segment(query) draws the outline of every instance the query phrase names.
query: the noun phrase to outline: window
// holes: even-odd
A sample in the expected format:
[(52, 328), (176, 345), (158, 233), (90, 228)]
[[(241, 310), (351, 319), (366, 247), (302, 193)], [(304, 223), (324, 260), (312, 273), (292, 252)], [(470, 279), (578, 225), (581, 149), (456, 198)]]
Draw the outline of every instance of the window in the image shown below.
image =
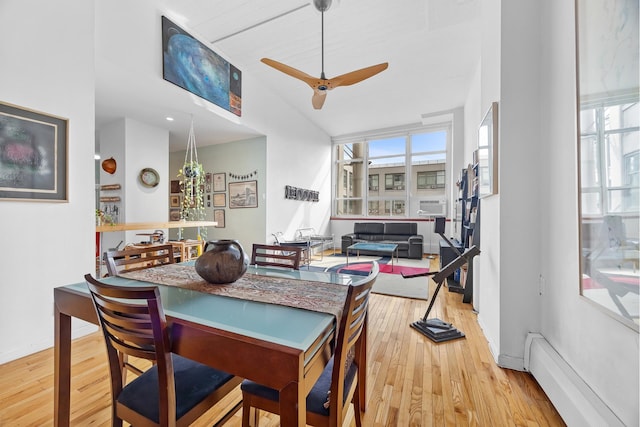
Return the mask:
[(405, 190), (405, 173), (394, 173), (392, 174), (385, 174), (385, 190)]
[(335, 216), (390, 216), (407, 217), (418, 212), (420, 208), (420, 201), (446, 198), (446, 150), (450, 132), (448, 123), (434, 127), (408, 128), (402, 131), (386, 132), (382, 131), (383, 136), (371, 134), (355, 137), (349, 137), (349, 141), (342, 143), (334, 140), (335, 168), (334, 176), (337, 184), (335, 191)]
[(427, 171), (417, 172), (417, 188), (420, 189), (445, 188), (445, 170), (440, 170), (438, 171)]
[(336, 187), (336, 215), (362, 215), (363, 197), (363, 193), (362, 182), (365, 176), (363, 164), (364, 152), (363, 154), (364, 143), (352, 143), (350, 144), (343, 144), (337, 147), (337, 176), (342, 178), (338, 181), (341, 185)]
[(596, 216), (614, 214), (636, 213), (640, 198), (640, 188), (638, 184), (638, 164), (640, 157), (640, 144), (638, 136), (640, 109), (638, 102), (582, 109), (580, 118), (581, 128), (580, 157), (581, 163), (582, 206), (582, 216)]
[(377, 174), (374, 175), (370, 174), (369, 177), (369, 183), (368, 188), (370, 192), (375, 192), (379, 191), (379, 175)]

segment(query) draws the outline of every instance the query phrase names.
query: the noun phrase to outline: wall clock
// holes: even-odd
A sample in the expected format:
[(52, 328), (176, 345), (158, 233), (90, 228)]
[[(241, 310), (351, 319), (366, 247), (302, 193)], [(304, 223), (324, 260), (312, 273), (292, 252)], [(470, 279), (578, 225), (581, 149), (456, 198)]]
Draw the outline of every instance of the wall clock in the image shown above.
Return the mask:
[(140, 171), (139, 177), (140, 181), (144, 186), (149, 187), (154, 187), (158, 185), (159, 181), (159, 174), (155, 169), (151, 168), (145, 168)]

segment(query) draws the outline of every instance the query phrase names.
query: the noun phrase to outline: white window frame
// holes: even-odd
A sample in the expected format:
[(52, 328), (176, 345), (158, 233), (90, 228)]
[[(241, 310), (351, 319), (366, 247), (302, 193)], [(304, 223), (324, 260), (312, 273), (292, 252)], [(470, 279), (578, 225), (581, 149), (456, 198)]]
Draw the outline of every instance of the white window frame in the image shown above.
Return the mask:
[[(446, 170), (450, 169), (451, 160), (449, 156), (452, 137), (452, 119), (437, 124), (423, 125), (419, 124), (372, 131), (332, 138), (332, 214), (336, 217), (355, 217), (362, 218), (369, 217), (369, 175), (373, 174), (369, 168), (368, 150), (366, 145), (369, 141), (397, 137), (405, 137), (406, 144), (405, 157), (405, 190), (394, 190), (398, 192), (392, 196), (378, 197), (373, 196), (372, 200), (380, 201), (384, 205), (388, 202), (392, 203), (403, 198), (405, 209), (403, 217), (411, 217), (413, 178), (411, 169), (413, 156), (423, 154), (444, 154), (445, 185), (444, 189), (438, 186), (437, 190), (443, 190), (440, 198), (447, 198), (451, 184), (447, 179)], [(364, 143), (362, 158), (353, 158), (350, 162), (361, 162), (364, 168), (360, 191), (361, 197), (336, 197), (336, 168), (346, 162), (339, 163), (337, 157), (337, 145)], [(411, 152), (411, 136), (431, 132), (446, 132), (446, 141), (444, 150), (426, 153), (422, 152)], [(338, 208), (345, 200), (354, 201), (360, 201), (361, 213), (348, 213), (344, 214), (338, 213)], [(384, 178), (382, 173), (378, 180), (379, 189), (383, 188)], [(373, 217), (388, 216), (381, 213), (373, 216)]]

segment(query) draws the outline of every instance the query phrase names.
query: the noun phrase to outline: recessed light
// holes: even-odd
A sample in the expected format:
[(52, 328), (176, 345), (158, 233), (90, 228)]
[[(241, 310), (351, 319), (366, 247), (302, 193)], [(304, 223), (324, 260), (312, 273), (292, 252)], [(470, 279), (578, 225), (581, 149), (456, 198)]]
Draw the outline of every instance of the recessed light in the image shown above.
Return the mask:
[(166, 120), (168, 121), (172, 121), (175, 119), (172, 117), (166, 117)]

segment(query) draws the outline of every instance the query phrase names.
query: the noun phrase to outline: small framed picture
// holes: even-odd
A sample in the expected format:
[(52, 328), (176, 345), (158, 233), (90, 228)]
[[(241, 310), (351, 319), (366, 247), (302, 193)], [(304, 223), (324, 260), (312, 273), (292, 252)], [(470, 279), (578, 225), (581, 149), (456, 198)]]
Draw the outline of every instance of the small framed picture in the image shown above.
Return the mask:
[(180, 181), (178, 180), (171, 180), (170, 183), (170, 192), (174, 194), (183, 192), (181, 190)]
[(224, 173), (214, 173), (213, 176), (213, 191), (216, 192), (224, 192), (226, 189), (226, 174)]
[(225, 207), (226, 205), (226, 193), (214, 193), (213, 196), (213, 206), (216, 207)]
[(258, 207), (257, 192), (257, 183), (256, 179), (251, 181), (235, 182), (229, 184), (229, 208), (254, 208)]
[(225, 228), (225, 210), (223, 209), (214, 209), (214, 221), (217, 222), (216, 228)]
[(171, 197), (170, 195), (170, 206), (171, 208), (175, 208), (180, 207), (180, 196), (176, 195), (172, 195)]
[(206, 173), (205, 178), (205, 193), (210, 193), (212, 190), (212, 174), (210, 173)]
[(169, 220), (172, 221), (180, 221), (180, 209), (170, 209)]

